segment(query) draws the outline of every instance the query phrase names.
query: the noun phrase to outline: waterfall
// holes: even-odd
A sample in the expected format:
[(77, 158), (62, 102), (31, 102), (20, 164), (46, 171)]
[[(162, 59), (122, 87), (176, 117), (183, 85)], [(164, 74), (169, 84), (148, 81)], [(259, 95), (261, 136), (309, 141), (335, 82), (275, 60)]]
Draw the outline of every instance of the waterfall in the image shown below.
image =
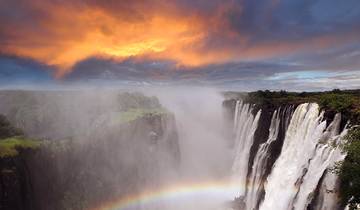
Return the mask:
[(272, 142), (276, 140), (279, 132), (279, 127), (280, 123), (279, 112), (275, 110), (272, 117), (269, 132), (269, 136), (266, 142), (260, 145), (257, 154), (256, 154), (252, 168), (252, 170), (247, 188), (248, 190), (245, 201), (247, 210), (251, 210), (256, 208), (261, 191), (262, 179), (264, 175), (266, 165), (269, 154), (268, 153), (269, 147)]
[[(319, 188), (317, 199), (316, 198), (315, 203), (314, 210), (333, 210), (338, 209), (340, 208), (338, 192), (339, 183), (338, 182), (337, 175), (329, 171), (326, 171), (322, 182)], [(336, 162), (343, 161), (346, 155), (346, 154), (342, 153), (340, 149), (341, 148), (336, 148), (333, 155), (333, 162), (330, 166), (330, 168), (334, 166)], [(342, 136), (346, 134), (347, 130), (343, 130), (345, 131), (340, 135)]]
[(238, 99), (236, 102), (235, 108), (234, 119), (234, 126), (233, 130), (236, 131), (237, 126), (238, 122), (238, 117), (240, 102)]
[(334, 162), (337, 157), (335, 153), (339, 153), (340, 148), (339, 150), (338, 146), (339, 140), (342, 135), (338, 135), (341, 119), (341, 115), (337, 114), (334, 119), (330, 125), (323, 134), (319, 141), (320, 143), (316, 147), (315, 153), (313, 158), (311, 159), (306, 175), (305, 175), (294, 203), (294, 210), (301, 210), (308, 206), (312, 199), (313, 193), (321, 177), (329, 165)]
[[(324, 210), (339, 209), (340, 207), (338, 193), (338, 189), (339, 185), (337, 175), (328, 170), (325, 170), (322, 180), (321, 185), (319, 185), (316, 200), (314, 200), (314, 208), (312, 209), (319, 210)], [(334, 136), (329, 142), (332, 147), (328, 148), (332, 150), (332, 154), (330, 162), (328, 168), (333, 168), (337, 162), (345, 160), (346, 154), (341, 151), (340, 145), (343, 138), (347, 133), (348, 129), (347, 130), (345, 125), (345, 129), (338, 136)], [(330, 130), (331, 126), (337, 126), (337, 129), (339, 129), (339, 124), (341, 120), (340, 115), (341, 114), (337, 114), (334, 119), (333, 123), (329, 126), (328, 131)], [(333, 133), (327, 132), (334, 135), (340, 130), (332, 129)]]
[[(275, 110), (272, 114), (267, 141), (259, 145), (250, 171), (248, 171), (251, 148), (255, 140), (255, 131), (259, 128), (258, 124), (262, 111), (255, 113), (252, 105), (237, 101), (235, 107), (234, 117), (235, 147), (235, 156), (232, 171), (233, 182), (238, 188), (238, 209), (251, 210), (267, 210), (271, 209), (286, 210), (305, 210), (311, 205), (311, 209), (320, 210), (338, 209), (337, 189), (338, 185), (336, 174), (331, 173), (329, 169), (337, 162), (342, 160), (346, 157), (341, 151), (341, 141), (347, 132), (346, 128), (340, 133), (341, 114), (336, 114), (329, 126), (323, 119), (324, 112), (320, 112), (319, 106), (315, 103), (305, 103), (298, 106), (291, 116), (291, 107)], [(283, 139), (283, 146), (279, 143), (281, 150), (279, 157), (273, 153), (272, 148), (279, 139)], [(273, 157), (269, 162), (270, 157)]]
[(239, 191), (237, 196), (241, 197), (245, 195), (246, 189), (246, 182), (248, 170), (248, 165), (250, 153), (250, 150), (254, 140), (254, 135), (258, 125), (259, 117), (260, 119), (261, 109), (254, 117), (253, 113), (253, 109), (250, 104), (246, 104), (238, 101), (236, 107), (235, 113), (234, 122), (236, 122), (235, 133), (236, 131), (235, 140), (235, 157), (234, 162), (232, 167), (233, 177), (233, 181), (234, 185), (239, 186)]
[(302, 104), (298, 106), (293, 115), (287, 131), (281, 153), (274, 165), (271, 173), (268, 177), (265, 186), (265, 197), (260, 207), (261, 210), (275, 209), (284, 210), (290, 209), (301, 210), (305, 210), (312, 200), (313, 196), (318, 184), (326, 169), (338, 159), (339, 143), (342, 135), (338, 135), (341, 116), (338, 114), (326, 130), (326, 122), (322, 121), (323, 113), (319, 113), (319, 106), (314, 103), (310, 104)]

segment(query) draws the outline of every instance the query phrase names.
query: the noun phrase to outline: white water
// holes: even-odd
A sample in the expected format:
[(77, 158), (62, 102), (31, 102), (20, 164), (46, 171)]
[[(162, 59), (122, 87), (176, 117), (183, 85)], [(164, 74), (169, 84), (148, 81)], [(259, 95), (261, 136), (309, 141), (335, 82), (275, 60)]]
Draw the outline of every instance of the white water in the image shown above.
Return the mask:
[(234, 121), (234, 127), (233, 129), (236, 133), (239, 117), (238, 119), (239, 107), (241, 103), (242, 102), (238, 100), (237, 99), (235, 108)]
[(254, 116), (252, 113), (253, 109), (249, 104), (245, 104), (242, 102), (237, 102), (236, 107), (235, 113), (236, 113), (234, 121), (236, 126), (235, 131), (236, 132), (235, 139), (235, 156), (234, 163), (232, 168), (233, 180), (233, 184), (239, 187), (239, 192), (236, 196), (240, 197), (245, 195), (246, 189), (246, 181), (248, 170), (248, 165), (250, 153), (250, 149), (254, 141), (254, 135), (258, 125), (258, 121), (260, 117), (261, 111), (262, 110), (258, 111), (254, 118)]
[(318, 183), (325, 170), (336, 161), (337, 157), (336, 153), (339, 140), (338, 132), (340, 120), (339, 116), (336, 117), (331, 125), (325, 130), (326, 126), (326, 122), (321, 120), (323, 113), (319, 114), (319, 106), (316, 104), (301, 104), (295, 111), (288, 128), (281, 153), (274, 165), (273, 169), (267, 180), (265, 187), (265, 196), (264, 200), (260, 206), (261, 210), (277, 209), (281, 210), (294, 209), (302, 210), (306, 208), (310, 201)]
[[(328, 210), (339, 209), (339, 198), (337, 193), (338, 187), (338, 179), (337, 175), (331, 172), (326, 172), (325, 176), (323, 179), (319, 192), (319, 197), (317, 200), (317, 204), (314, 209), (319, 210)], [(346, 155), (346, 154), (342, 153), (340, 149), (341, 148), (336, 148), (333, 155), (333, 163), (328, 167), (333, 167), (335, 162), (343, 161)], [(340, 135), (342, 136), (347, 132), (346, 130)]]
[(250, 210), (255, 209), (260, 195), (262, 182), (262, 178), (264, 174), (264, 169), (267, 163), (268, 151), (270, 144), (277, 139), (279, 132), (280, 120), (278, 110), (273, 113), (269, 130), (269, 136), (266, 142), (260, 145), (257, 154), (256, 154), (252, 168), (252, 173), (251, 173), (248, 185), (248, 191), (246, 195), (246, 210)]
[[(326, 171), (322, 182), (319, 191), (316, 205), (314, 209), (319, 210), (326, 210), (339, 209), (339, 198), (337, 193), (338, 187), (338, 176), (330, 171)], [(328, 148), (333, 150), (332, 154), (328, 168), (333, 168), (338, 161), (343, 161), (346, 156), (346, 154), (342, 152), (339, 145), (341, 142), (342, 138), (346, 135), (348, 130), (344, 129), (341, 134), (330, 139), (329, 143), (335, 147)], [(340, 122), (340, 114), (337, 114), (332, 125), (334, 126), (337, 124), (334, 122)], [(340, 132), (337, 130), (332, 128), (333, 132), (333, 136), (337, 134), (334, 132)], [(337, 129), (340, 127), (337, 125)]]
[(338, 140), (340, 136), (338, 134), (340, 125), (341, 117), (339, 113), (327, 129), (323, 134), (320, 140), (322, 143), (317, 145), (314, 156), (311, 161), (306, 174), (300, 187), (300, 191), (298, 193), (296, 201), (295, 199), (294, 208), (296, 210), (300, 210), (307, 206), (311, 201), (313, 193), (321, 177), (324, 173), (327, 167), (333, 162), (336, 157), (335, 152), (339, 151), (338, 144)]

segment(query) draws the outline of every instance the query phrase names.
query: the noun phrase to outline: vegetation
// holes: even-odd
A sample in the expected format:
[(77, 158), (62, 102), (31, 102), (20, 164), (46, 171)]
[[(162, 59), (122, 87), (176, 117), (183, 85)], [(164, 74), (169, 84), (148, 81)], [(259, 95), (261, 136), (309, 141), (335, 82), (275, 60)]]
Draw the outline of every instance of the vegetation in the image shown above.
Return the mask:
[(40, 146), (40, 141), (30, 140), (32, 139), (27, 139), (22, 136), (23, 132), (19, 129), (12, 126), (5, 116), (1, 115), (0, 116), (0, 156), (1, 158), (6, 157), (12, 157), (18, 155), (18, 150), (21, 149), (32, 149), (36, 148)]
[(358, 209), (357, 206), (360, 205), (360, 127), (351, 129), (345, 138), (347, 141), (344, 146), (344, 150), (347, 154), (346, 159), (338, 164), (335, 168), (335, 172), (338, 173), (340, 181), (340, 193), (341, 201), (343, 205), (349, 204), (350, 210)]
[(140, 93), (130, 93), (124, 92), (126, 93), (119, 94), (118, 99), (120, 106), (120, 111), (127, 111), (133, 109), (157, 109), (161, 107), (160, 103), (156, 97), (148, 97)]
[(121, 113), (121, 118), (120, 118), (122, 123), (126, 122), (130, 122), (142, 117), (146, 116), (147, 115), (158, 115), (166, 113), (166, 110), (160, 108), (154, 109), (139, 109), (141, 108), (135, 109), (133, 108), (126, 111)]
[(105, 116), (105, 117), (110, 124), (110, 125), (114, 126), (118, 126), (120, 124), (129, 123), (141, 118), (149, 116), (153, 116), (167, 114), (167, 110), (163, 109), (164, 108), (149, 109), (135, 108), (131, 108), (126, 111), (118, 112), (114, 112), (109, 115)]
[(12, 138), (8, 138), (0, 140), (0, 156), (1, 158), (6, 157), (12, 157), (18, 155), (18, 150), (21, 149), (34, 149), (39, 147), (40, 145), (40, 141), (35, 140), (27, 139), (23, 137), (10, 137)]
[[(348, 94), (338, 93), (328, 93), (319, 97), (319, 104), (324, 108), (331, 109), (337, 112), (341, 112), (343, 113), (353, 109), (354, 108), (359, 108), (356, 106), (358, 106), (357, 102), (359, 102), (359, 96), (353, 96)], [(354, 112), (358, 112), (358, 110), (354, 110)]]
[[(283, 90), (281, 91), (271, 91), (267, 90), (263, 91), (262, 90), (246, 94), (242, 93), (238, 94), (238, 96), (243, 98), (247, 102), (259, 105), (267, 105), (276, 106), (292, 104), (296, 105), (301, 103), (310, 102), (315, 102), (319, 104), (321, 109), (325, 109), (328, 111), (340, 112), (348, 119), (354, 124), (360, 124), (360, 90), (343, 90), (335, 89), (331, 91), (321, 92), (288, 92)], [(236, 93), (224, 93), (229, 95), (233, 95)]]
[(159, 101), (156, 97), (150, 97), (146, 96), (141, 93), (134, 92), (136, 93), (123, 93), (119, 94), (118, 99), (120, 107), (120, 118), (116, 118), (116, 122), (114, 123), (125, 123), (130, 122), (147, 115), (158, 115), (167, 113), (166, 109), (164, 109), (161, 105)]

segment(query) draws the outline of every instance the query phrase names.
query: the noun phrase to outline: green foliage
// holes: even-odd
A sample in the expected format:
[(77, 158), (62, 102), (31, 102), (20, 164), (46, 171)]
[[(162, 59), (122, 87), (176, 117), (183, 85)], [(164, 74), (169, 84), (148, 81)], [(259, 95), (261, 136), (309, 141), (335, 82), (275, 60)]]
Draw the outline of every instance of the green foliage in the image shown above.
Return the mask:
[(288, 92), (284, 90), (278, 91), (274, 91), (264, 90), (266, 91), (258, 90), (260, 91), (252, 92), (248, 93), (248, 95), (245, 99), (252, 103), (261, 103), (259, 104), (270, 103), (276, 105), (287, 103), (300, 102), (304, 101), (303, 100), (299, 100), (304, 97), (305, 93), (302, 93)]
[(347, 154), (346, 159), (336, 165), (335, 170), (339, 175), (340, 181), (340, 193), (341, 201), (343, 205), (349, 204), (351, 210), (355, 210), (360, 203), (360, 128), (355, 128), (350, 130), (346, 137), (347, 142), (344, 146), (344, 150)]
[(130, 122), (142, 117), (146, 115), (157, 115), (166, 113), (166, 111), (162, 109), (129, 109), (128, 111), (121, 113), (121, 121), (124, 122)]
[(36, 148), (41, 145), (39, 141), (38, 141), (27, 139), (23, 137), (22, 138), (23, 133), (21, 130), (16, 128), (12, 126), (5, 116), (1, 115), (0, 116), (0, 157), (10, 157), (18, 155), (18, 149)]
[(129, 93), (125, 92), (118, 96), (118, 101), (120, 106), (119, 111), (117, 117), (112, 120), (111, 124), (125, 123), (130, 122), (147, 115), (155, 115), (167, 113), (167, 111), (162, 107), (160, 103), (156, 97), (149, 97), (137, 92), (133, 93)]
[(18, 149), (35, 149), (39, 147), (41, 143), (40, 141), (28, 139), (21, 137), (10, 137), (12, 138), (8, 138), (0, 140), (0, 156), (1, 158), (6, 157), (12, 157), (18, 155)]
[(260, 90), (255, 92), (251, 92), (246, 95), (242, 94), (241, 96), (246, 102), (251, 103), (258, 105), (268, 105), (276, 107), (276, 106), (294, 104), (292, 105), (297, 105), (303, 103), (315, 102), (319, 104), (321, 109), (324, 109), (329, 111), (340, 112), (342, 113), (346, 120), (350, 120), (354, 124), (360, 124), (360, 90), (345, 90), (333, 89), (335, 90), (324, 92), (288, 92), (283, 90), (279, 91)]
[(127, 111), (131, 109), (156, 109), (161, 108), (161, 106), (157, 98), (155, 97), (147, 97), (140, 93), (123, 93), (119, 95), (118, 99), (120, 106), (120, 111)]
[(354, 98), (347, 94), (335, 93), (329, 93), (320, 96), (319, 103), (322, 108), (325, 108), (333, 110), (339, 112), (344, 112), (352, 108), (354, 101), (353, 102)]

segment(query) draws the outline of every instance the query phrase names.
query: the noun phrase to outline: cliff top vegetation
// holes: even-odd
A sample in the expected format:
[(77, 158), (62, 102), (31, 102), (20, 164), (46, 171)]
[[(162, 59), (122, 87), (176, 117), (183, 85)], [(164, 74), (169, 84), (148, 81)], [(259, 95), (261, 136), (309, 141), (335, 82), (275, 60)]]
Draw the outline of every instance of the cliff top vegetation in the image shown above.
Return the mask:
[(5, 116), (1, 115), (0, 116), (0, 156), (1, 158), (6, 157), (10, 157), (18, 155), (18, 149), (32, 149), (36, 148), (40, 146), (40, 141), (39, 141), (28, 139), (22, 136), (23, 132), (19, 129), (12, 126)]
[(264, 105), (276, 107), (283, 105), (287, 105), (291, 104), (296, 105), (303, 103), (307, 103), (311, 102), (318, 103), (321, 109), (325, 109), (326, 111), (337, 112), (341, 112), (348, 119), (354, 124), (360, 124), (360, 90), (345, 90), (335, 89), (331, 91), (319, 92), (288, 92), (283, 90), (279, 91), (260, 90), (255, 92), (243, 93), (230, 92), (226, 92), (225, 95), (228, 98), (242, 98), (245, 102), (254, 104), (259, 105)]
[(0, 142), (0, 156), (1, 158), (6, 157), (11, 157), (15, 156), (19, 154), (19, 149), (35, 149), (39, 147), (41, 143), (41, 141), (40, 141), (29, 139), (22, 137), (10, 137), (12, 138), (1, 139)]

